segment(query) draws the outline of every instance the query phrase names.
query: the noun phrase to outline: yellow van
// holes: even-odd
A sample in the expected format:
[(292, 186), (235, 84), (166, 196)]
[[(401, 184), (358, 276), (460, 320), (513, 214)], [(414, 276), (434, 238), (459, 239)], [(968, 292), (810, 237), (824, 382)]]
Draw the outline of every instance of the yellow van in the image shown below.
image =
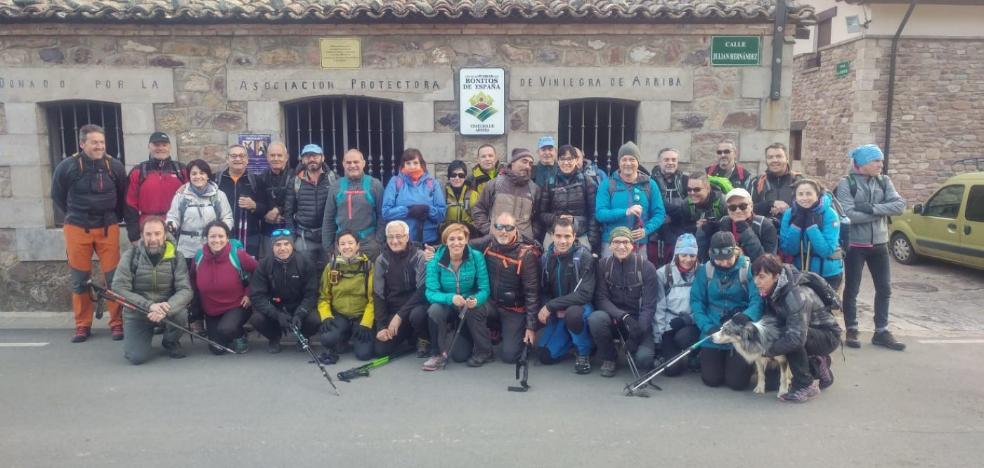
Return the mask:
[(916, 204), (911, 210), (907, 210), (900, 216), (892, 217), (890, 228), (890, 252), (899, 263), (910, 265), (920, 257), (930, 257), (984, 270), (984, 172), (972, 172), (951, 177), (929, 199), (925, 204)]

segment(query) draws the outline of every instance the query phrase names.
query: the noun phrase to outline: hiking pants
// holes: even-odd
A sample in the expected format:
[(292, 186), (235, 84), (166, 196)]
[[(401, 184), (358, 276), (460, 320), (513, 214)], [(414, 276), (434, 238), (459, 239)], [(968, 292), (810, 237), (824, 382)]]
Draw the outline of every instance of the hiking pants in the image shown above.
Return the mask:
[[(652, 337), (651, 327), (644, 331), (643, 336), (637, 341), (630, 337), (624, 323), (615, 324), (609, 313), (602, 310), (594, 310), (588, 318), (588, 325), (591, 337), (598, 350), (598, 356), (605, 361), (617, 361), (617, 354), (614, 339), (619, 336), (618, 331), (622, 331), (620, 335), (626, 339), (622, 346), (626, 347), (631, 354), (639, 370), (648, 370), (653, 368), (655, 352), (655, 344)], [(620, 330), (615, 330), (616, 325)]]
[(792, 383), (790, 389), (799, 389), (810, 385), (816, 377), (809, 363), (809, 356), (827, 356), (840, 346), (840, 335), (837, 331), (812, 327), (808, 329), (805, 346), (787, 354), (786, 358), (792, 374)]
[(358, 340), (353, 337), (352, 333), (361, 320), (361, 316), (354, 318), (350, 318), (338, 315), (337, 314), (332, 322), (334, 326), (330, 328), (322, 327), (321, 332), (320, 340), (323, 347), (339, 352), (339, 345), (343, 343), (348, 342), (352, 345), (354, 353), (357, 359), (365, 361), (373, 359), (373, 347), (374, 337), (367, 340)]
[[(114, 273), (120, 259), (119, 226), (115, 224), (106, 227), (88, 228), (65, 224), (63, 231), (72, 286), (72, 302), (74, 318), (76, 327), (92, 327), (94, 308), (86, 283), (90, 279), (92, 266), (92, 256), (94, 251), (98, 257), (107, 287), (111, 287)], [(110, 327), (124, 325), (119, 305), (110, 301), (106, 301)]]
[(487, 356), (492, 354), (492, 342), (488, 323), (490, 319), (498, 322), (501, 326), (502, 346), (499, 359), (507, 363), (515, 363), (519, 358), (524, 346), (523, 341), (526, 329), (526, 316), (525, 309), (520, 313), (497, 307), (491, 301), (466, 314), (466, 325), (474, 341), (473, 356)]
[(540, 333), (536, 343), (538, 357), (541, 363), (550, 365), (559, 362), (567, 357), (572, 349), (576, 349), (577, 356), (589, 356), (593, 347), (588, 324), (588, 319), (592, 312), (591, 304), (586, 304), (582, 306), (573, 306), (569, 307), (561, 313), (551, 315)]
[(240, 307), (236, 307), (217, 316), (205, 315), (205, 320), (207, 335), (210, 339), (228, 347), (231, 342), (235, 339), (246, 335), (243, 326), (248, 320), (251, 312)]
[[(677, 330), (669, 330), (663, 333), (661, 339), (660, 353), (663, 360), (667, 362), (678, 354), (691, 346), (698, 341), (700, 334), (699, 329), (694, 325), (688, 325)], [(663, 375), (670, 376), (678, 376), (688, 367), (688, 359), (685, 358), (670, 366), (663, 371)]]
[[(397, 346), (404, 341), (410, 342), (411, 346), (416, 346), (416, 341), (420, 339), (427, 340), (429, 335), (428, 315), (427, 314), (428, 304), (421, 304), (412, 308), (408, 318), (402, 321), (395, 338), (384, 342), (374, 338), (374, 351), (376, 356), (392, 355), (396, 350)], [(384, 327), (390, 323), (388, 321), (384, 323), (380, 323), (380, 327)]]
[(862, 279), (863, 267), (867, 264), (875, 287), (874, 310), (874, 323), (876, 330), (885, 330), (888, 325), (888, 312), (891, 293), (891, 279), (889, 254), (886, 244), (879, 244), (869, 248), (859, 247), (852, 247), (848, 250), (845, 262), (845, 288), (843, 294), (843, 312), (846, 328), (857, 330), (857, 297)]
[[(275, 318), (271, 318), (261, 313), (254, 313), (249, 321), (255, 330), (270, 341), (279, 341), (284, 335), (293, 338), (293, 334), (291, 330), (284, 330), (280, 327), (279, 320)], [(301, 332), (304, 337), (309, 338), (317, 334), (321, 321), (317, 310), (313, 310), (303, 319), (301, 327)], [(294, 310), (288, 310), (289, 313), (293, 314)]]
[[(150, 360), (152, 341), (156, 324), (148, 319), (143, 312), (126, 309), (123, 313), (124, 338), (123, 343), (123, 350), (124, 356), (131, 364), (138, 365)], [(167, 323), (162, 338), (162, 346), (176, 346), (183, 332)], [(187, 310), (178, 310), (168, 314), (167, 318), (183, 326), (187, 326)]]
[(742, 391), (748, 388), (753, 370), (753, 366), (745, 361), (743, 357), (732, 349), (722, 349), (705, 347), (700, 350), (701, 377), (705, 385), (712, 387), (717, 387), (725, 384), (730, 388), (737, 391)]
[[(455, 307), (442, 304), (431, 304), (428, 308), (427, 312), (429, 320), (430, 334), (432, 342), (432, 354), (437, 355), (445, 351), (450, 358), (457, 362), (464, 362), (471, 356), (472, 348), (472, 339), (466, 326), (461, 326), (461, 331), (454, 343), (454, 348), (449, 350), (455, 332), (458, 328), (459, 322), (458, 316), (459, 310)], [(464, 315), (467, 322), (467, 316), (473, 310), (467, 310)]]

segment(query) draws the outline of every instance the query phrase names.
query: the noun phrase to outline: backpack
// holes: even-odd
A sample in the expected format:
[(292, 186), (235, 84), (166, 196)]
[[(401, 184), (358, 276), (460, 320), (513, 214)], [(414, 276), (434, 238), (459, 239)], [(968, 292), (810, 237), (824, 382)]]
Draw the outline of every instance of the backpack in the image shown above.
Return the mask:
[(726, 194), (731, 191), (734, 187), (729, 178), (718, 176), (709, 175), (708, 178), (709, 185), (713, 188), (717, 188), (722, 194)]
[[(666, 285), (664, 289), (664, 297), (669, 295), (669, 293), (675, 286), (679, 286), (674, 284), (674, 277), (672, 269), (675, 263), (671, 262), (664, 265), (663, 269), (667, 279)], [(693, 282), (680, 285), (681, 286), (690, 286)]]
[[(367, 296), (371, 298), (373, 293), (368, 287), (370, 266), (371, 261), (367, 259), (361, 262), (362, 264), (361, 272), (364, 279), (364, 289), (366, 292)], [(337, 255), (332, 255), (331, 259), (328, 265), (327, 269), (329, 273), (329, 282), (333, 273), (337, 272), (340, 277), (344, 274), (340, 270), (336, 270), (337, 262)]]
[[(82, 152), (78, 152), (69, 157), (71, 158), (75, 158), (79, 166), (80, 170), (77, 175), (73, 179), (73, 184), (83, 177), (85, 169), (85, 165), (82, 159)], [(118, 180), (117, 174), (112, 170), (110, 160), (114, 158), (106, 153), (102, 159), (110, 178), (114, 183), (119, 181)]]
[[(209, 196), (208, 200), (212, 207), (214, 212), (216, 221), (221, 221), (221, 208), (218, 196), (218, 188), (215, 193)], [(182, 196), (179, 202), (179, 222), (184, 224), (184, 218), (189, 202), (187, 197)], [(180, 235), (180, 228), (179, 233)]]
[[(170, 161), (171, 172), (178, 178), (182, 185), (187, 182), (181, 162), (174, 161)], [(142, 186), (147, 177), (148, 172), (150, 171), (149, 167), (153, 160), (146, 160), (141, 162), (139, 166), (138, 186)]]
[[(130, 258), (129, 267), (131, 274), (131, 278), (135, 275), (138, 268), (137, 262), (138, 258), (138, 252), (134, 247), (134, 251)], [(179, 259), (179, 255), (175, 253), (169, 260), (171, 268), (172, 286), (174, 282), (174, 274), (176, 267), (176, 263)]]
[(491, 251), (491, 243), (487, 246), (483, 252), (483, 256), (492, 256), (502, 261), (504, 267), (508, 267), (510, 263), (516, 265), (516, 273), (517, 275), (521, 274), (523, 259), (528, 252), (533, 251), (534, 255), (538, 255), (538, 250), (535, 245), (522, 243), (519, 250), (517, 258), (513, 258)]
[(825, 279), (817, 273), (808, 271), (803, 271), (802, 273), (809, 281), (803, 285), (813, 290), (821, 300), (825, 306), (832, 310), (841, 310), (841, 302), (837, 292), (833, 289)]
[[(749, 268), (747, 265), (742, 267), (739, 271), (739, 282), (742, 288), (747, 296), (748, 290), (748, 272)], [(705, 262), (705, 268), (706, 278), (708, 282), (715, 280), (714, 273), (714, 267), (711, 261)]]
[[(243, 270), (238, 258), (238, 250), (246, 251), (240, 241), (236, 239), (229, 239), (229, 242), (232, 246), (229, 252), (229, 256), (230, 262), (237, 271), (244, 286), (248, 285), (249, 277), (248, 273)], [(203, 249), (199, 249), (194, 258), (194, 262), (197, 270), (204, 256)]]
[[(608, 179), (608, 193), (610, 197), (617, 191), (616, 182), (613, 176)], [(651, 197), (651, 188), (649, 182), (644, 185), (643, 191), (645, 192), (647, 201)], [(636, 188), (636, 184), (632, 184), (632, 188)], [(649, 180), (652, 181), (652, 179)]]
[[(848, 175), (844, 177), (847, 181), (849, 186), (849, 190), (852, 198), (856, 196), (857, 191), (858, 187), (857, 182), (852, 175)], [(887, 182), (884, 175), (878, 175), (876, 180), (883, 192), (887, 192)]]
[[(543, 284), (547, 282), (549, 278), (547, 266), (548, 266), (549, 259), (552, 255), (552, 253), (554, 248), (552, 244), (540, 258), (540, 263), (542, 279)], [(573, 262), (576, 285), (575, 284), (575, 289), (581, 280), (580, 271), (581, 255), (584, 250), (583, 246), (578, 245), (573, 254)], [(589, 251), (587, 255), (591, 255)], [(573, 290), (567, 293), (570, 294)]]
[[(610, 287), (615, 286), (612, 280), (612, 272), (614, 265), (615, 258), (613, 255), (604, 258), (601, 262), (605, 262), (599, 267), (607, 271), (605, 276), (606, 282)], [(635, 258), (637, 281), (636, 285), (643, 285), (642, 271), (644, 264), (642, 263), (642, 259), (640, 255), (630, 255)]]
[(850, 219), (846, 214), (841, 204), (833, 194), (829, 194), (831, 201), (831, 206), (834, 210), (840, 221), (839, 246), (843, 252), (847, 252), (850, 247), (850, 228), (852, 223)]
[[(254, 174), (248, 170), (244, 173), (252, 190), (258, 190), (259, 185), (258, 185)], [(222, 178), (228, 171), (228, 169), (224, 169), (215, 175), (215, 180), (216, 184), (220, 186)], [(230, 204), (234, 205), (237, 201), (229, 200)]]
[[(342, 205), (345, 199), (345, 195), (350, 195), (363, 194), (370, 206), (375, 207), (375, 200), (371, 190), (371, 177), (367, 175), (363, 175), (362, 180), (361, 191), (349, 191), (349, 179), (345, 176), (338, 181), (339, 185), (335, 199), (336, 207), (336, 226), (342, 226), (337, 221), (338, 212), (337, 207)], [(376, 230), (376, 226), (370, 226), (357, 233), (359, 240), (363, 240)], [(299, 182), (295, 182), (296, 187), (295, 192), (299, 189)]]
[[(719, 166), (715, 164), (706, 168), (706, 172), (710, 179), (712, 177), (728, 181), (728, 186), (733, 188), (729, 178), (724, 177), (720, 176), (715, 176), (714, 174)], [(740, 180), (744, 180), (746, 176), (746, 172), (744, 167), (736, 164), (735, 172)], [(731, 189), (729, 188), (725, 193)]]
[[(768, 174), (762, 174), (756, 179), (755, 186), (755, 193), (760, 194), (767, 190), (771, 190), (771, 184), (768, 180)], [(795, 180), (801, 177), (801, 173), (793, 171), (789, 171), (789, 173)]]

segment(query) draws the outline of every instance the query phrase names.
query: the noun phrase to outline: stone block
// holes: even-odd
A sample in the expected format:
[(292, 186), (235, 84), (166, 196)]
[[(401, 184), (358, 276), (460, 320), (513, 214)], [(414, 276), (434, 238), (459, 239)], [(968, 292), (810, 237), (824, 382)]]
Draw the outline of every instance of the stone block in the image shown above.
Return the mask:
[(13, 166), (9, 168), (10, 180), (11, 196), (21, 198), (42, 198), (48, 196), (50, 192), (50, 173), (46, 166)]
[(741, 162), (755, 162), (764, 161), (764, 156), (765, 148), (769, 145), (776, 142), (782, 143), (788, 147), (789, 143), (789, 135), (788, 131), (784, 132), (764, 131), (754, 131), (750, 132), (741, 132), (739, 140), (739, 157)]
[(11, 198), (13, 195), (13, 190), (11, 176), (11, 166), (0, 166), (0, 198)]
[(763, 99), (761, 105), (760, 124), (759, 128), (763, 130), (788, 130), (790, 126), (791, 104), (791, 99), (787, 98), (777, 100), (767, 99)]
[(455, 135), (450, 133), (414, 133), (406, 132), (404, 139), (404, 148), (414, 148), (419, 149), (427, 162), (441, 163), (448, 163), (455, 159)]
[(31, 227), (46, 226), (46, 221), (45, 211), (43, 208), (43, 199), (39, 198), (5, 198), (0, 200), (0, 219), (4, 220), (5, 227)]
[(638, 127), (640, 131), (649, 132), (665, 131), (670, 129), (671, 125), (671, 101), (643, 101), (639, 103), (638, 116)]
[(6, 86), (0, 89), (0, 101), (8, 103), (16, 102), (27, 103), (77, 99), (82, 95), (87, 99), (119, 103), (132, 102), (157, 103), (169, 103), (174, 101), (174, 92), (173, 73), (172, 69), (132, 67), (100, 67), (72, 68), (70, 74), (59, 68), (10, 68), (5, 71), (5, 79), (9, 83), (18, 83), (18, 86)]
[[(148, 142), (151, 132), (146, 133), (127, 133), (123, 135), (126, 164), (127, 170), (137, 165), (148, 157)], [(168, 135), (171, 137), (172, 149), (172, 154), (176, 155), (180, 143), (174, 135)]]
[(530, 132), (541, 132), (553, 134), (557, 133), (559, 122), (559, 101), (529, 101), (528, 105), (529, 113), (529, 119), (528, 128)]
[(5, 104), (6, 103), (0, 102), (0, 134), (6, 134), (7, 132)]
[[(771, 68), (767, 67), (755, 67), (743, 68), (740, 70), (741, 80), (741, 97), (746, 98), (768, 98), (771, 86)], [(792, 96), (793, 90), (793, 78), (795, 73), (792, 67), (784, 67), (781, 82), (781, 88), (780, 93), (781, 97), (788, 97)]]
[(404, 132), (434, 132), (434, 115), (435, 107), (433, 102), (403, 102)]
[(7, 123), (6, 128), (8, 134), (23, 134), (34, 135), (40, 133), (41, 124), (39, 123), (40, 115), (38, 105), (34, 103), (18, 103), (12, 102), (6, 104), (6, 117)]
[(537, 133), (521, 132), (509, 132), (507, 135), (507, 149), (502, 158), (504, 161), (508, 161), (508, 156), (511, 151), (516, 148), (524, 148), (529, 149), (536, 156), (538, 140), (541, 134)]
[(125, 103), (121, 105), (121, 120), (125, 122), (124, 133), (130, 133), (149, 134), (157, 131), (153, 104), (149, 103)]
[(13, 166), (19, 165), (28, 166), (36, 166), (47, 160), (47, 154), (42, 155), (40, 137), (36, 135), (0, 135), (0, 160), (5, 164)]
[(66, 260), (64, 237), (62, 229), (51, 229), (34, 226), (36, 227), (17, 228), (16, 233), (16, 249), (19, 260), (24, 261), (62, 261)]
[(493, 137), (481, 136), (475, 137), (458, 135), (456, 138), (456, 155), (457, 159), (463, 160), (471, 167), (477, 164), (477, 159), (478, 148), (486, 144), (491, 144), (494, 146), (498, 161), (507, 162), (506, 137), (502, 136)]
[(664, 148), (673, 148), (677, 150), (679, 154), (679, 160), (681, 163), (690, 162), (691, 158), (690, 151), (692, 136), (691, 132), (658, 132), (640, 131), (637, 136), (638, 142), (642, 155), (642, 162), (644, 167), (648, 169), (654, 166), (658, 163), (658, 159), (659, 151)]
[(247, 129), (252, 132), (274, 132), (279, 133), (281, 125), (281, 114), (280, 103), (273, 101), (249, 101), (247, 104)]

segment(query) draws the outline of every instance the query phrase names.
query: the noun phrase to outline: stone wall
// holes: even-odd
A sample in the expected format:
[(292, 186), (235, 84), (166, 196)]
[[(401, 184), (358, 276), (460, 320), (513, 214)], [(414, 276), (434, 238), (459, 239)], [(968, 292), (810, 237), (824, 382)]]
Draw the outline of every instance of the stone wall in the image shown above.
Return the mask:
[[(899, 43), (892, 137), (889, 158), (889, 174), (910, 205), (925, 201), (949, 176), (968, 171), (966, 167), (952, 165), (953, 161), (983, 156), (980, 139), (984, 133), (984, 41), (973, 39), (905, 38)], [(852, 147), (867, 143), (884, 144), (891, 40), (886, 38), (868, 38), (840, 44), (821, 50), (821, 67), (812, 70), (806, 66), (812, 54), (796, 56), (792, 121), (805, 121), (803, 149), (804, 170), (833, 184), (851, 168), (846, 154)], [(850, 60), (851, 70), (847, 77), (836, 79), (836, 64)]]
[[(46, 120), (40, 102), (85, 98), (121, 103), (128, 166), (143, 159), (148, 135), (157, 129), (170, 133), (179, 160), (203, 158), (220, 167), (226, 146), (241, 133), (271, 133), (276, 138), (283, 134), (282, 104), (326, 94), (359, 95), (401, 101), (404, 106), (404, 146), (420, 148), (442, 178), (446, 164), (455, 158), (472, 160), (479, 145), (491, 142), (501, 155), (518, 146), (533, 148), (539, 135), (557, 133), (559, 101), (573, 97), (619, 98), (639, 102), (637, 135), (646, 168), (653, 166), (659, 147), (679, 147), (685, 170), (711, 164), (716, 143), (725, 138), (738, 141), (741, 160), (757, 172), (765, 146), (775, 141), (787, 142), (792, 89), (792, 43), (786, 44), (782, 100), (769, 101), (770, 25), (509, 25), (470, 24), (392, 25), (325, 25), (97, 26), (13, 24), (0, 29), (0, 78), (8, 80), (7, 90), (0, 89), (0, 221), (6, 239), (0, 261), (0, 289), (21, 297), (59, 297), (66, 282), (64, 267), (56, 267), (65, 256), (60, 230), (52, 227)], [(507, 76), (507, 134), (500, 137), (466, 137), (459, 134), (455, 81), (460, 67), (505, 67)], [(523, 89), (516, 83), (521, 75), (606, 76), (660, 76), (667, 72), (683, 79), (683, 90), (610, 86), (594, 91), (561, 88)], [(763, 35), (762, 67), (714, 68), (707, 63), (710, 35)], [(353, 36), (361, 38), (363, 69), (337, 71), (320, 69), (320, 37)], [(254, 91), (241, 88), (241, 82), (326, 78), (343, 85), (327, 91)], [(387, 80), (423, 77), (440, 83), (439, 90), (389, 90), (348, 87), (350, 77)], [(9, 88), (10, 77), (51, 79), (48, 89)], [(36, 308), (26, 300), (0, 304), (0, 308), (43, 309), (68, 304), (37, 299)], [(100, 76), (110, 80), (107, 86), (92, 84)], [(68, 76), (68, 86), (58, 87), (56, 80)], [(46, 293), (29, 292), (38, 287)]]

